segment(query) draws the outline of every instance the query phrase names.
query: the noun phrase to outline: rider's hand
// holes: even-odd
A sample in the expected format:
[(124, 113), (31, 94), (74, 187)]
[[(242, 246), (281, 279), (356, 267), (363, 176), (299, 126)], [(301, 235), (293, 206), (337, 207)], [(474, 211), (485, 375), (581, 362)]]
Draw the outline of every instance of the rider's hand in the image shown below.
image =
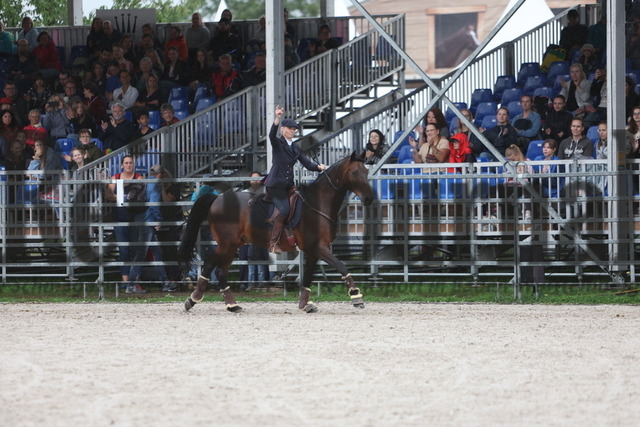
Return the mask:
[(323, 164), (319, 164), (318, 166), (318, 170), (321, 171), (325, 171), (327, 168), (327, 166)]

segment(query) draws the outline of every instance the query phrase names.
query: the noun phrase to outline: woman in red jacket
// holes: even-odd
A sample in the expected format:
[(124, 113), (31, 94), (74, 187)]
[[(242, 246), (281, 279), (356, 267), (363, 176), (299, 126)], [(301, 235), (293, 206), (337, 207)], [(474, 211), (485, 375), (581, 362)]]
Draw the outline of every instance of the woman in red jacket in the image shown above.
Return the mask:
[(62, 69), (61, 63), (58, 51), (54, 43), (46, 31), (41, 31), (38, 36), (37, 40), (39, 44), (34, 48), (33, 53), (36, 59), (42, 75), (48, 79), (56, 78)]

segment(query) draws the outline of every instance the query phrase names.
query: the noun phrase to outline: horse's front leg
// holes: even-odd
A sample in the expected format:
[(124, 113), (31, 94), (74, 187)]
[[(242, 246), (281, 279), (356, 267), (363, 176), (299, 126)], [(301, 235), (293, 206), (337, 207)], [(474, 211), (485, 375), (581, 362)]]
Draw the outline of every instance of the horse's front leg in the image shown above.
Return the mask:
[(202, 301), (208, 284), (211, 273), (215, 268), (215, 274), (218, 281), (218, 289), (222, 295), (228, 311), (235, 312), (243, 310), (237, 303), (227, 283), (228, 270), (231, 263), (232, 257), (223, 256), (219, 253), (220, 247), (219, 247), (205, 263), (195, 289), (190, 296), (185, 302), (185, 310), (188, 311), (197, 303)]
[(319, 250), (319, 257), (328, 264), (334, 267), (342, 275), (342, 279), (345, 283), (348, 289), (348, 294), (354, 307), (359, 308), (364, 308), (364, 300), (359, 288), (357, 288), (353, 279), (346, 267), (331, 251), (328, 247), (321, 247)]
[(306, 257), (305, 264), (305, 268), (302, 281), (300, 287), (299, 309), (308, 313), (314, 313), (318, 311), (318, 307), (310, 300), (311, 284), (316, 264), (318, 259), (316, 255), (305, 253)]

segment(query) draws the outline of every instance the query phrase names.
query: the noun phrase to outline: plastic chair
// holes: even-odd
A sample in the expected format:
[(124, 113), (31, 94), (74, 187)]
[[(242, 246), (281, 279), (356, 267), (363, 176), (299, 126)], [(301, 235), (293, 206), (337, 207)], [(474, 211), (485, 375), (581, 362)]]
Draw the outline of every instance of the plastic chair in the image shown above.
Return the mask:
[(397, 184), (397, 179), (381, 179), (376, 186), (377, 193), (378, 199), (383, 200), (388, 200), (395, 199), (395, 192)]
[(596, 125), (589, 127), (586, 134), (586, 137), (595, 143), (600, 139), (598, 131), (598, 127), (599, 126)]
[(157, 110), (150, 110), (149, 113), (149, 124), (151, 125), (155, 125), (156, 130), (160, 125), (161, 119), (160, 112)]
[(533, 160), (540, 156), (544, 155), (543, 154), (542, 148), (544, 143), (544, 140), (533, 140), (529, 142), (528, 148), (526, 154), (526, 158)]
[[(409, 144), (409, 137), (412, 136), (415, 138), (415, 135), (413, 135), (413, 132), (410, 132), (408, 136), (403, 140), (396, 150), (393, 156), (397, 158), (400, 154), (400, 151), (403, 146), (408, 146)], [(394, 143), (401, 137), (404, 132), (405, 131), (399, 130), (394, 135), (394, 140), (393, 138)]]
[[(85, 63), (89, 58), (89, 54), (87, 45), (75, 45), (71, 47), (69, 60), (69, 64), (73, 67), (75, 63), (77, 58), (84, 58)], [(78, 66), (83, 65), (79, 63)]]
[(571, 80), (570, 74), (561, 74), (556, 76), (556, 78), (554, 82), (553, 88), (556, 94), (560, 93), (562, 89), (562, 85), (561, 81), (565, 81), (566, 82), (570, 80)]
[(563, 74), (569, 74), (570, 64), (568, 61), (555, 61), (550, 64), (547, 74), (547, 78), (548, 82), (554, 82), (556, 77)]
[(455, 174), (446, 174), (438, 179), (438, 194), (440, 199), (443, 200), (451, 199), (462, 198), (462, 194), (463, 180), (460, 178), (454, 178)]
[(505, 89), (502, 95), (501, 102), (501, 106), (508, 106), (510, 102), (515, 101), (520, 101), (520, 100), (522, 96), (522, 90), (519, 88), (512, 88), (510, 89)]
[(194, 97), (193, 104), (197, 108), (198, 101), (201, 99), (209, 96), (209, 92), (206, 86), (198, 86), (195, 93)]
[(555, 95), (552, 87), (544, 86), (542, 87), (536, 88), (533, 93), (533, 97), (543, 96), (548, 98), (551, 99)]
[(507, 108), (509, 112), (509, 117), (512, 118), (521, 113), (522, 113), (522, 109), (520, 101), (512, 101), (508, 104)]
[(62, 153), (70, 155), (71, 154), (71, 150), (75, 147), (75, 141), (71, 138), (58, 138), (54, 146), (54, 151), (58, 153)]
[(132, 122), (134, 121), (133, 111), (127, 110), (126, 112), (125, 110), (124, 116), (125, 120)]
[(474, 114), (477, 108), (477, 105), (482, 102), (491, 102), (493, 99), (493, 94), (491, 89), (486, 88), (476, 89), (472, 92), (469, 110)]
[[(455, 117), (456, 117), (455, 113), (451, 108), (447, 108), (447, 109), (445, 113), (445, 119), (448, 124), (450, 124), (451, 120)], [(453, 104), (455, 105), (458, 110), (465, 109), (467, 109), (467, 104), (464, 102), (454, 102)]]
[(201, 98), (196, 105), (195, 113), (203, 110), (209, 107), (215, 103), (215, 98), (211, 97), (204, 97), (206, 98)]
[(180, 100), (184, 101), (185, 105), (188, 105), (189, 95), (189, 87), (185, 86), (175, 86), (177, 87), (172, 87), (169, 93), (168, 102), (170, 103), (174, 100)]
[(518, 86), (524, 86), (526, 82), (528, 77), (542, 74), (540, 68), (540, 64), (535, 62), (531, 62), (527, 63), (522, 63), (519, 70), (518, 74), (518, 78), (517, 82)]
[(184, 120), (185, 118), (189, 116), (189, 112), (185, 109), (181, 109), (183, 110), (177, 110), (174, 112), (174, 116), (180, 120)]
[(413, 148), (409, 145), (405, 145), (401, 147), (399, 154), (397, 158), (397, 163), (404, 163), (408, 159), (410, 163), (411, 162), (413, 158), (413, 154), (412, 152)]
[(537, 75), (533, 76), (528, 77), (523, 90), (524, 94), (533, 95), (534, 91), (539, 88), (543, 87), (545, 83), (545, 77), (542, 75)]
[(186, 99), (175, 98), (171, 99), (170, 104), (174, 109), (176, 112), (180, 110), (187, 110), (188, 104)]
[(483, 102), (478, 105), (476, 112), (474, 123), (476, 126), (480, 126), (485, 116), (495, 116), (497, 109), (497, 104), (494, 102)]
[(488, 115), (484, 117), (480, 126), (488, 130), (496, 126), (497, 126), (497, 120), (495, 116), (492, 116)]
[(97, 138), (92, 138), (91, 141), (91, 143), (94, 143), (98, 149), (99, 149), (104, 152), (104, 142)]
[(625, 74), (626, 77), (630, 77), (632, 79), (633, 83), (633, 87), (635, 87), (635, 85), (640, 83), (640, 70), (627, 70)]
[(296, 49), (296, 53), (297, 53), (299, 57), (301, 62), (307, 60), (308, 58), (308, 46), (310, 42), (317, 42), (317, 38), (303, 38), (299, 40), (298, 45)]
[(456, 116), (454, 117), (453, 117), (450, 124), (449, 125), (449, 129), (450, 135), (453, 135), (455, 132), (456, 134), (456, 129), (458, 129), (459, 118)]
[(513, 88), (516, 86), (515, 79), (514, 75), (505, 75), (501, 76), (498, 76), (494, 85), (493, 94), (493, 98), (496, 102), (500, 100), (505, 89)]
[(39, 184), (27, 184), (26, 182), (21, 185), (16, 185), (15, 198), (15, 204), (32, 204), (37, 202), (39, 191)]

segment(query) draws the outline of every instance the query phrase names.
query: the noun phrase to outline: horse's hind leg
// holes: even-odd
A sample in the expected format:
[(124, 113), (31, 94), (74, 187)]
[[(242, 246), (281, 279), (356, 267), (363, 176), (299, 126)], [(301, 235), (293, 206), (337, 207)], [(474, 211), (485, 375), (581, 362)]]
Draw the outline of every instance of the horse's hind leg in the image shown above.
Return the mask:
[(227, 283), (227, 278), (228, 270), (232, 258), (226, 257), (222, 257), (219, 252), (219, 246), (202, 268), (202, 274), (198, 279), (195, 289), (190, 296), (185, 302), (185, 310), (189, 310), (197, 303), (202, 301), (205, 292), (211, 276), (211, 272), (215, 269), (215, 273), (218, 281), (218, 289), (222, 295), (228, 311), (235, 312), (243, 310), (236, 302), (234, 297)]
[(303, 279), (300, 285), (299, 309), (307, 313), (314, 313), (318, 311), (318, 307), (310, 300), (310, 288), (315, 267), (318, 259), (310, 254), (307, 254)]

